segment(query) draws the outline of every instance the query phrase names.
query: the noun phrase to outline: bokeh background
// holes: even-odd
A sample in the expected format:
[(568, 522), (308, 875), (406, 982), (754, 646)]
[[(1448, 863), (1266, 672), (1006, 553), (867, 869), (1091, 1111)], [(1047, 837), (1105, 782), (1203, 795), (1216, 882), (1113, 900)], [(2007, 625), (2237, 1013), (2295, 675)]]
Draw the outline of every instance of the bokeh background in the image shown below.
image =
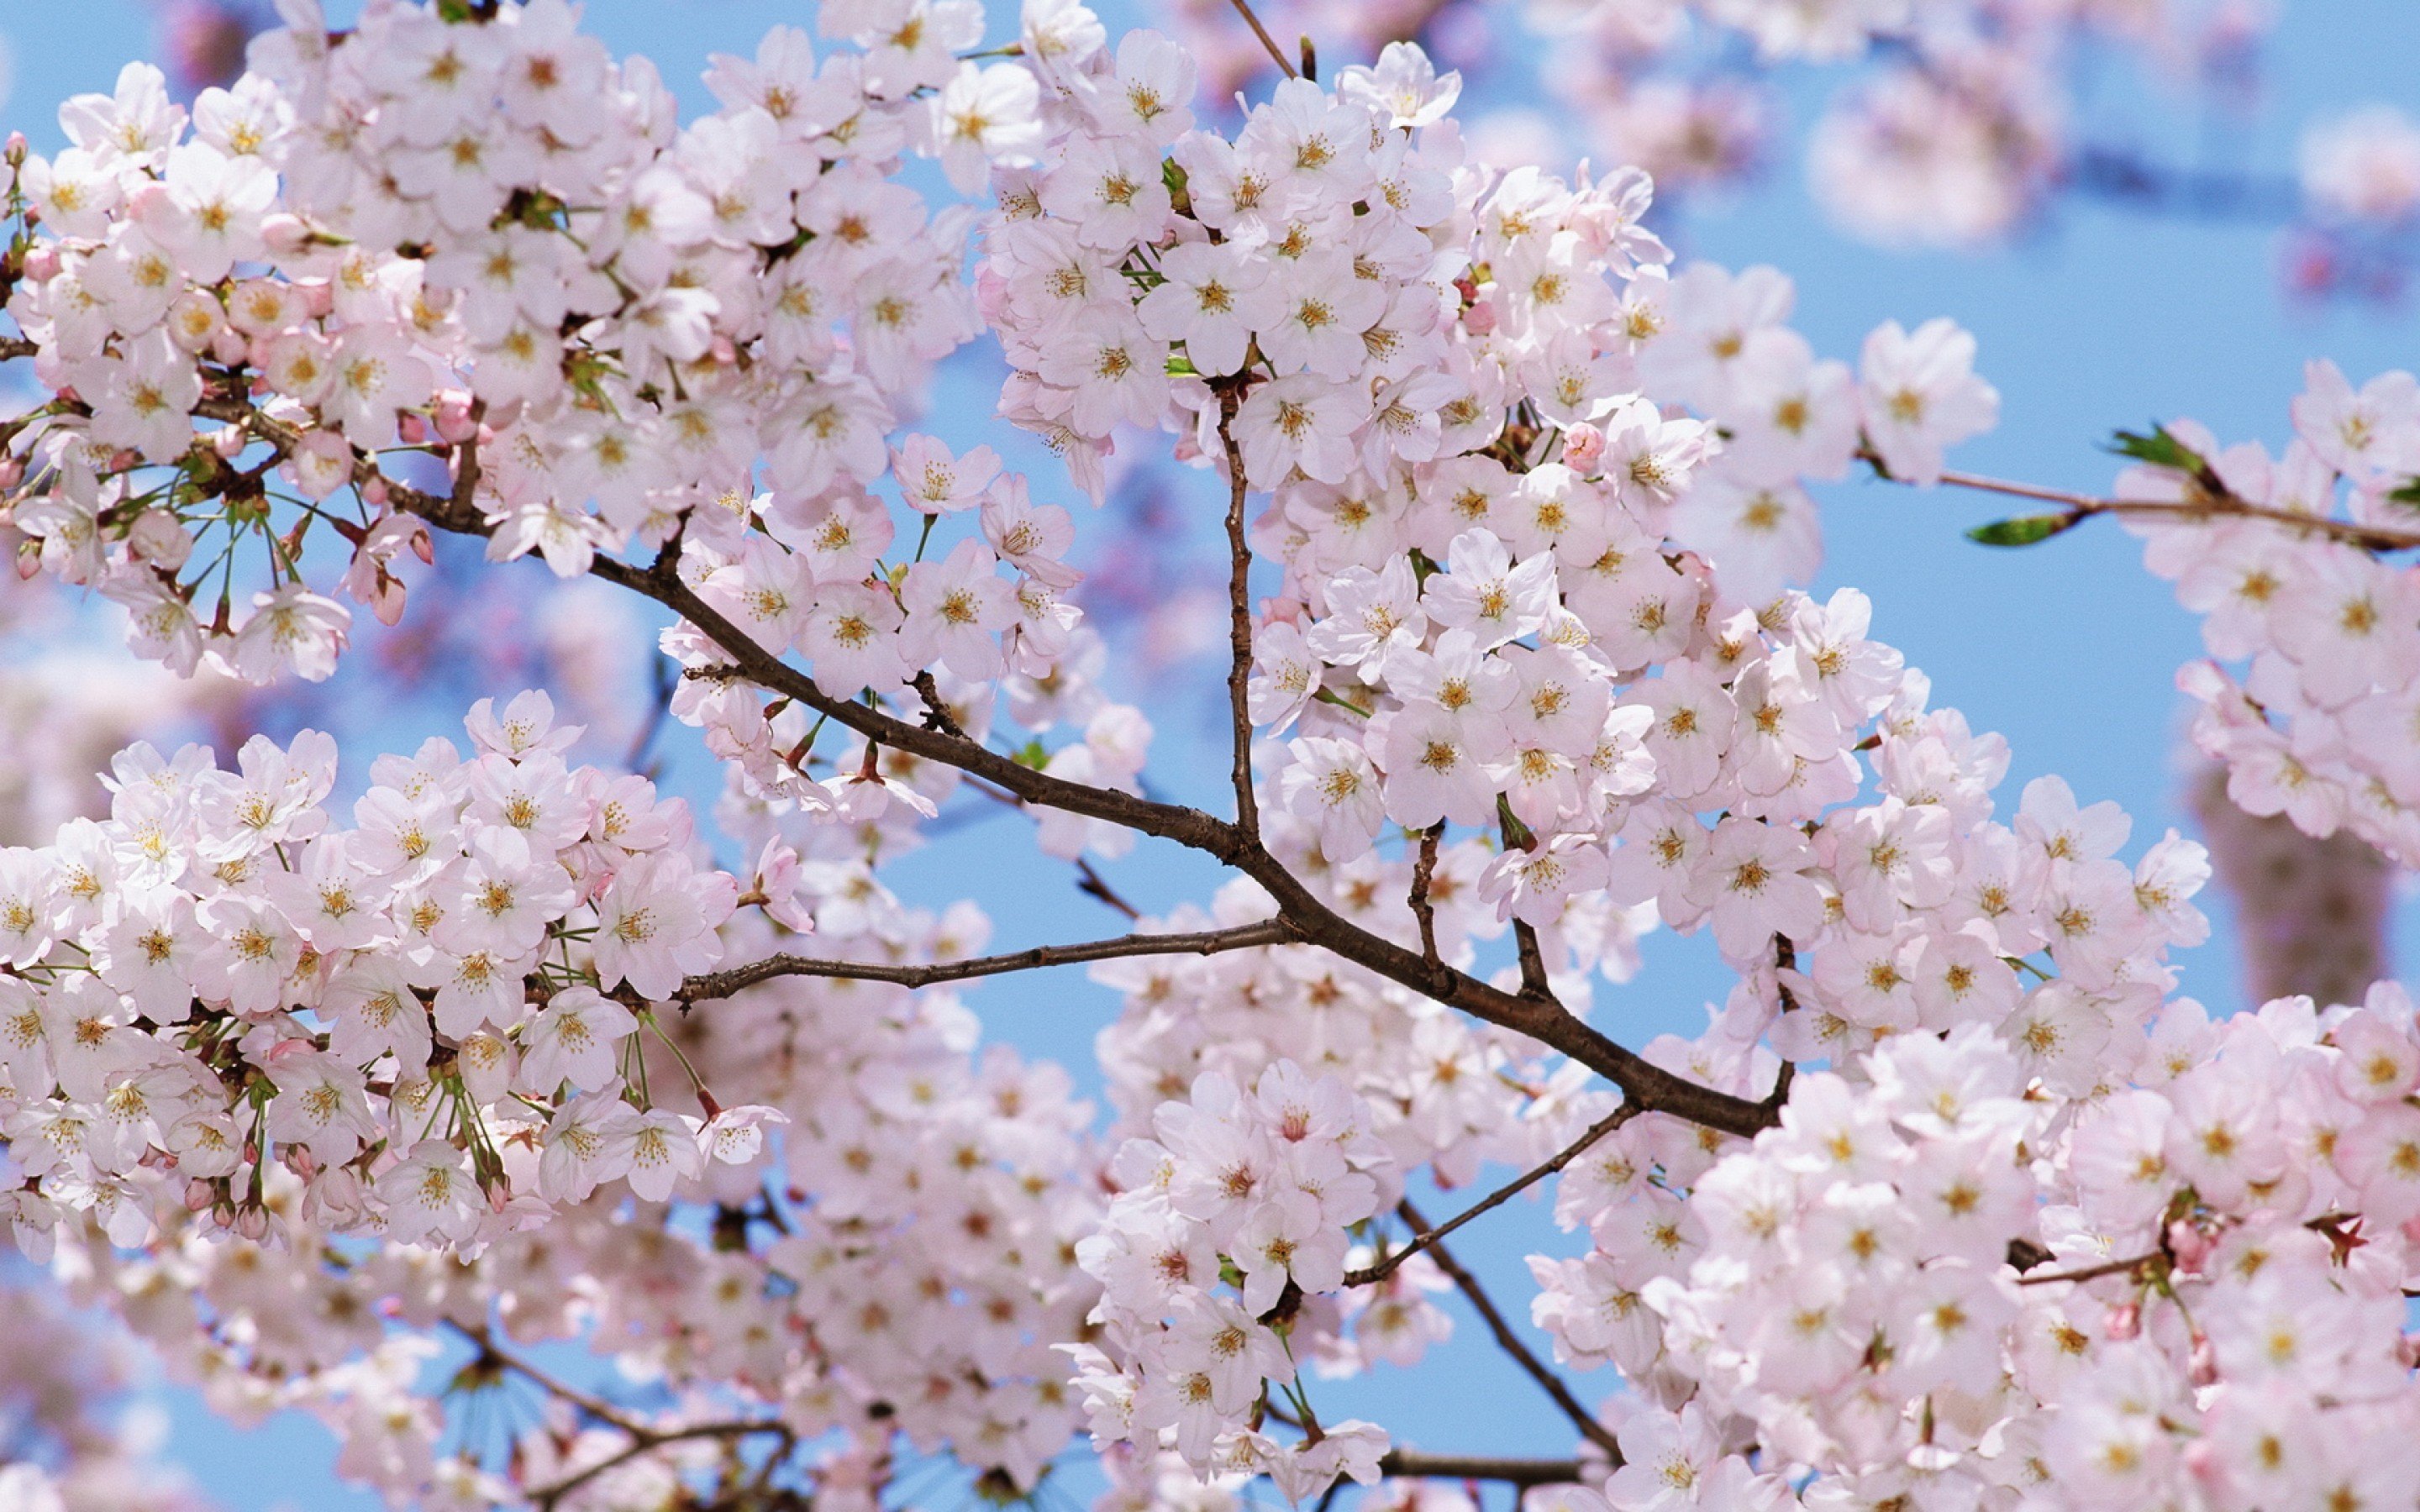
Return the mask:
[[(1794, 147), (1842, 70), (1804, 68), (1774, 73), (1767, 170), (1731, 186), (1698, 190), (1652, 221), (1684, 257), (1779, 265), (1797, 281), (1796, 324), (1823, 354), (1850, 358), (1876, 322), (1949, 316), (1978, 335), (1981, 370), (2003, 391), (2002, 424), (1952, 459), (1968, 470), (2085, 490), (2105, 487), (2115, 465), (2097, 446), (2116, 428), (2189, 414), (2228, 438), (2282, 445), (2305, 360), (2332, 355), (2355, 380), (2412, 362), (2415, 319), (2393, 270), (2350, 282), (2316, 275), (2308, 235), (2261, 212), (2204, 214), (2113, 195), (2057, 195), (2016, 235), (1984, 250), (1880, 251), (1835, 227), (1807, 188)], [(2138, 566), (2135, 542), (2104, 521), (2026, 551), (1996, 551), (1963, 540), (1963, 528), (2007, 512), (1984, 497), (1854, 481), (1820, 491), (1828, 554), (1815, 591), (1853, 583), (1875, 600), (1874, 632), (1931, 675), (1935, 698), (2011, 742), (2008, 802), (2031, 777), (2058, 772), (2087, 800), (2115, 799), (2135, 817), (2135, 850), (2171, 825), (2195, 832), (2175, 670), (2200, 652), (2194, 624)], [(123, 730), (211, 738), (227, 749), (250, 729), (336, 728), (361, 758), (458, 729), (467, 701), (546, 681), (592, 725), (596, 759), (618, 758), (644, 735), (653, 622), (606, 591), (553, 588), (535, 562), (482, 572), (467, 551), (416, 597), (403, 631), (365, 637), (338, 683), (302, 699), (167, 690), (120, 650), (106, 609), (49, 602), (1, 613), (0, 742), (45, 743), (62, 728)], [(2223, 104), (2132, 54), (2088, 49), (2075, 59), (2074, 134), (2166, 162), (2214, 164), (2252, 184), (2291, 183), (2304, 130), (2363, 100), (2417, 108), (2410, 59), (2420, 55), (2420, 7), (2404, 0), (2304, 0), (2288, 6)], [(1138, 463), (1099, 515), (1082, 515), (1085, 604), (1117, 648), (1108, 685), (1146, 710), (1159, 732), (1148, 779), (1159, 795), (1218, 803), (1224, 777), (1216, 501), (1197, 474)], [(11, 0), (0, 8), (6, 96), (0, 125), (54, 150), (60, 99), (108, 88), (129, 59), (174, 61), (189, 87), (239, 56), (242, 35), (271, 16), (225, 0)], [(1406, 1442), (1439, 1450), (1566, 1454), (1569, 1433), (1464, 1310), (1455, 1339), (1419, 1371), (1319, 1389), (1324, 1414), (1375, 1416)], [(230, 1508), (369, 1509), (377, 1501), (334, 1477), (332, 1441), (299, 1416), (239, 1430), (139, 1370), (120, 1406), (207, 1496)], [(1031, 846), (1023, 820), (976, 804), (891, 877), (910, 900), (936, 905), (970, 893), (995, 919), (994, 949), (1110, 932), (1118, 922)], [(709, 52), (751, 53), (768, 25), (813, 23), (804, 5), (766, 0), (588, 0), (587, 22), (617, 52), (651, 54), (690, 112), (712, 104), (697, 78)], [(1489, 5), (1465, 113), (1487, 119), (1478, 137), (1567, 168), (1580, 152), (1535, 105), (1534, 69), (1547, 49), (1510, 6)], [(1636, 980), (1599, 986), (1594, 1019), (1626, 1043), (1696, 1027), (1730, 982), (1705, 942), (1655, 934)], [(1116, 1009), (1113, 995), (1066, 972), (991, 982), (971, 996), (993, 1036), (1062, 1060), (1089, 1086), (1092, 1037)], [(926, 428), (963, 447), (981, 434), (1033, 475), (1037, 497), (1074, 501), (1055, 461), (986, 427), (1000, 368), (981, 343), (950, 363)], [(1530, 1288), (1520, 1256), (1557, 1243), (1541, 1207), (1516, 1202), (1459, 1242), (1465, 1257), (1521, 1316)], [(88, 776), (106, 748), (61, 757), (29, 791), (0, 793), (0, 825), (36, 825), (101, 800)], [(2214, 943), (2183, 955), (2184, 989), (2223, 1013), (2247, 1006), (2227, 898), (2209, 895)], [(1147, 845), (1104, 871), (1147, 912), (1205, 892), (1208, 872)], [(676, 726), (647, 746), (662, 782), (709, 806), (719, 776)], [(2413, 959), (2420, 917), (2398, 884), (2390, 924), (2394, 956)], [(1055, 1512), (1088, 1503), (1094, 1480), (1078, 1464), (1044, 1489)], [(1111, 28), (1155, 23), (1149, 4), (1101, 5)], [(951, 1509), (973, 1497), (943, 1485), (919, 1504)], [(1013, 8), (993, 5), (992, 38), (1014, 31)], [(1357, 61), (1346, 44), (1322, 45), (1324, 66)], [(400, 673), (420, 690), (396, 702), (382, 688)]]

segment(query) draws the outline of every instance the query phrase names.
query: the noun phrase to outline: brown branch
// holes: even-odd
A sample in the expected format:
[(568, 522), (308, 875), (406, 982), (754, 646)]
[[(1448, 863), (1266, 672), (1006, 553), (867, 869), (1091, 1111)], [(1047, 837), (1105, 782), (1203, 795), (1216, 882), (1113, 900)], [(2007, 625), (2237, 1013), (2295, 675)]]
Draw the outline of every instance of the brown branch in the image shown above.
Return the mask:
[[(889, 748), (954, 767), (1020, 799), (1114, 824), (1201, 852), (1249, 876), (1271, 894), (1295, 942), (1317, 946), (1357, 965), (1491, 1024), (1528, 1037), (1605, 1075), (1644, 1110), (1665, 1112), (1719, 1132), (1749, 1137), (1774, 1122), (1774, 1111), (1657, 1067), (1581, 1021), (1551, 999), (1516, 995), (1444, 965), (1352, 922), (1328, 905), (1249, 834), (1204, 811), (1050, 776), (966, 736), (900, 719), (852, 699), (837, 698), (742, 632), (659, 562), (644, 568), (600, 554), (591, 574), (654, 600), (680, 615), (732, 658), (729, 665), (690, 669), (687, 676), (748, 680)], [(489, 534), (484, 516), (451, 500), (381, 479), (396, 505), (451, 532)]]
[(1521, 1487), (1578, 1482), (1583, 1472), (1579, 1461), (1432, 1454), (1395, 1448), (1380, 1459), (1380, 1472), (1387, 1476), (1498, 1481)]
[(2018, 1286), (2034, 1286), (2063, 1282), (2082, 1282), (2138, 1270), (2164, 1258), (2163, 1253), (2155, 1252), (2101, 1263), (2071, 1271), (2050, 1273), (2028, 1273), (2019, 1275)]
[(1078, 872), (1078, 890), (1110, 907), (1130, 920), (1140, 920), (1141, 913), (1114, 889), (1100, 874), (1088, 858), (1079, 856), (1075, 864)]
[[(2221, 517), (2257, 519), (2305, 534), (2321, 534), (2374, 552), (2420, 548), (2420, 532), (2401, 531), (2257, 504), (2198, 478), (2199, 497), (2180, 501), (2126, 500), (2057, 489), (1960, 471), (1944, 471), (1938, 479), (1943, 485), (2062, 506), (2073, 522), (2100, 515), (2173, 518), (2191, 522)], [(1861, 450), (1860, 455), (1874, 461), (1872, 454)]]
[(448, 1319), (443, 1320), (475, 1347), (479, 1358), (520, 1376), (581, 1411), (626, 1434), (644, 1436), (650, 1432), (609, 1402), (563, 1381), (496, 1344), (487, 1327), (471, 1328)]
[[(1241, 378), (1222, 384), (1218, 391), (1219, 412), (1218, 429), (1228, 467), (1230, 498), (1226, 524), (1230, 553), (1229, 608), (1230, 615), (1230, 661), (1228, 687), (1233, 744), (1233, 782), (1238, 826), (1247, 836), (1258, 838), (1259, 823), (1250, 753), (1253, 727), (1249, 712), (1249, 682), (1253, 661), (1252, 631), (1249, 582), (1251, 556), (1246, 537), (1244, 517), (1248, 487), (1245, 465), (1232, 428), (1240, 406), (1243, 385)], [(1249, 19), (1252, 14), (1243, 0), (1235, 0)]]
[(1528, 1171), (1435, 1228), (1419, 1232), (1403, 1247), (1370, 1266), (1346, 1273), (1343, 1280), (1347, 1288), (1371, 1284), (1385, 1278), (1412, 1257), (1545, 1178), (1559, 1172), (1607, 1134), (1613, 1133), (1643, 1110), (1626, 1103), (1585, 1131), (1579, 1138), (1539, 1165)]
[[(1544, 1365), (1512, 1329), (1472, 1273), (1466, 1269), (1433, 1237), (1428, 1247), (1434, 1262), (1450, 1277), (1486, 1323), (1499, 1346), (1534, 1379), (1586, 1438), (1606, 1451), (1617, 1468), (1624, 1462), (1616, 1436), (1578, 1401), (1559, 1377)], [(1429, 1226), (1407, 1197), (1397, 1205), (1397, 1212), (1418, 1231), (1428, 1231)]]
[(766, 1421), (735, 1421), (704, 1424), (660, 1431), (641, 1431), (634, 1436), (633, 1442), (610, 1457), (544, 1487), (529, 1489), (522, 1493), (543, 1512), (551, 1512), (561, 1499), (605, 1473), (668, 1444), (705, 1439), (736, 1439), (766, 1434), (779, 1435), (785, 1443), (775, 1454), (777, 1459), (796, 1442), (794, 1430), (782, 1423)]
[(1522, 981), (1522, 996), (1553, 1001), (1547, 970), (1536, 930), (1526, 921), (1515, 919), (1513, 927)]
[(905, 964), (813, 959), (781, 953), (726, 970), (689, 978), (675, 992), (675, 1000), (686, 1003), (726, 997), (740, 990), (777, 978), (798, 976), (888, 982), (909, 988), (1088, 962), (1137, 956), (1212, 953), (1290, 943), (1293, 932), (1282, 920), (1275, 919), (1224, 930), (1184, 933), (1137, 934), (1067, 945), (1043, 946), (1006, 954), (923, 964)]
[(1434, 967), (1442, 964), (1436, 940), (1434, 904), (1430, 894), (1445, 825), (1442, 820), (1422, 834), (1411, 883), (1409, 905), (1418, 921), (1423, 961)]
[(1281, 71), (1289, 79), (1298, 77), (1296, 68), (1285, 55), (1255, 13), (1248, 0), (1233, 0), (1233, 4), (1275, 61)]

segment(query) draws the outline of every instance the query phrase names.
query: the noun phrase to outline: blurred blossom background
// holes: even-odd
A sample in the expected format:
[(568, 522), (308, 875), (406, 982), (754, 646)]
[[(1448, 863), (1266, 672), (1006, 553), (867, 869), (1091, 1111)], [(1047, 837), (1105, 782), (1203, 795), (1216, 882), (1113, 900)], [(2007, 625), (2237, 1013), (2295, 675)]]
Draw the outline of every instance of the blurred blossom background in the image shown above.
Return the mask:
[[(1960, 450), (1960, 467), (2053, 486), (2104, 489), (2116, 465), (2098, 446), (2116, 428), (2190, 414), (2227, 440), (2283, 444), (2305, 360), (2333, 356), (2355, 380), (2412, 362), (2420, 249), (2420, 7), (2404, 0), (1860, 0), (1796, 8), (1727, 0), (1270, 0), (1261, 10), (1280, 39), (1311, 37), (1324, 71), (1413, 37), (1464, 74), (1472, 148), (1500, 164), (1642, 163), (1659, 181), (1653, 225), (1685, 259), (1778, 266), (1795, 281), (1795, 324), (1824, 355), (1849, 358), (1877, 322), (1950, 316), (1979, 337), (1979, 368), (2005, 396), (2001, 428)], [(2050, 771), (2133, 814), (2140, 844), (2176, 825), (2215, 852), (2214, 943), (2183, 955), (2184, 989), (2223, 1013), (2288, 991), (2343, 997), (2420, 945), (2410, 882), (2349, 840), (2319, 844), (2209, 800), (2209, 777), (2181, 744), (2178, 665), (2201, 654), (2195, 629), (2117, 528), (2085, 528), (2028, 552), (1994, 553), (1961, 532), (1997, 513), (1988, 501), (1851, 481), (1820, 490), (1826, 556), (1812, 591), (1854, 584), (1875, 600), (1874, 633), (1932, 676), (1933, 697), (2012, 743), (2008, 795)], [(473, 543), (441, 541), (398, 628), (358, 623), (356, 651), (329, 684), (263, 691), (208, 677), (180, 683), (124, 653), (108, 608), (0, 573), (0, 843), (25, 844), (106, 802), (95, 774), (130, 739), (236, 746), (251, 732), (334, 731), (357, 791), (372, 753), (454, 733), (470, 701), (542, 685), (587, 733), (583, 759), (633, 765), (709, 808), (721, 779), (700, 750), (656, 729), (652, 610), (599, 582), (557, 583), (535, 561), (489, 568)], [(185, 1386), (154, 1379), (54, 1288), (0, 1260), (0, 1458), (74, 1457), (89, 1468), (74, 1505), (370, 1508), (376, 1502), (335, 1478), (332, 1443), (307, 1419), (229, 1427)], [(1115, 690), (1155, 721), (1154, 795), (1218, 804), (1224, 761), (1219, 508), (1203, 476), (1128, 442), (1113, 459), (1109, 502), (1080, 519), (1084, 605)], [(0, 10), (0, 124), (53, 150), (62, 99), (110, 85), (129, 59), (159, 61), (184, 98), (240, 73), (246, 39), (279, 18), (267, 0), (22, 0)], [(899, 864), (892, 887), (925, 905), (971, 894), (993, 918), (995, 949), (1107, 932), (1117, 922), (1033, 848), (1022, 821), (972, 798), (936, 844)], [(1346, 1406), (1435, 1447), (1561, 1454), (1567, 1439), (1466, 1314), (1435, 1370), (1465, 1388), (1450, 1402), (1384, 1374), (1353, 1384)], [(814, 23), (792, 0), (588, 0), (588, 23), (615, 51), (654, 56), (689, 113), (711, 103), (697, 78), (710, 52), (751, 53), (768, 25)], [(1730, 982), (1707, 942), (1655, 933), (1635, 980), (1597, 989), (1594, 1021), (1629, 1043), (1696, 1026)], [(1089, 1086), (1092, 1036), (1115, 1011), (1114, 995), (1068, 974), (1002, 979), (971, 996), (992, 1036), (1063, 1061)], [(1002, 369), (982, 342), (947, 364), (923, 428), (962, 449), (981, 438), (1032, 475), (1037, 500), (1075, 502), (1061, 465), (1028, 438), (986, 425)], [(1267, 60), (1227, 0), (1102, 4), (1109, 27), (1158, 26), (1194, 50), (1210, 101), (1266, 85)], [(1512, 1296), (1526, 1294), (1521, 1256), (1557, 1242), (1538, 1208), (1516, 1202), (1476, 1230), (1464, 1257)], [(1149, 911), (1206, 892), (1207, 869), (1145, 846), (1108, 870), (1118, 890)], [(1051, 1512), (1083, 1506), (1098, 1481), (1078, 1463), (1044, 1489)], [(991, 37), (1014, 31), (1014, 7), (994, 0)], [(329, 23), (347, 24), (359, 0), (330, 0)]]

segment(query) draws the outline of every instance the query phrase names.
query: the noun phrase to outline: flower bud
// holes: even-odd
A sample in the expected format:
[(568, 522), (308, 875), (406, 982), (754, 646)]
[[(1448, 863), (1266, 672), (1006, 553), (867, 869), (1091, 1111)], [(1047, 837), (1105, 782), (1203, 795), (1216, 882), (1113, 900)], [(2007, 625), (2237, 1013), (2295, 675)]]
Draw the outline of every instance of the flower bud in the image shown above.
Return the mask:
[(260, 226), (261, 238), (271, 256), (278, 259), (290, 258), (307, 250), (311, 237), (311, 228), (303, 219), (287, 211), (265, 216)]
[(1593, 473), (1604, 455), (1606, 440), (1601, 428), (1590, 424), (1580, 423), (1568, 427), (1564, 433), (1563, 461), (1571, 468), (1583, 475)]
[(46, 283), (56, 275), (60, 268), (60, 257), (55, 245), (45, 243), (29, 250), (25, 255), (23, 267), (26, 280), (35, 283)]
[(2120, 1342), (2135, 1337), (2140, 1332), (2141, 1314), (2139, 1304), (2129, 1303), (2111, 1309), (2104, 1321), (2103, 1334), (2110, 1341)]
[(166, 510), (145, 510), (129, 528), (128, 544), (136, 558), (175, 571), (181, 568), (191, 555), (193, 541), (175, 517)]

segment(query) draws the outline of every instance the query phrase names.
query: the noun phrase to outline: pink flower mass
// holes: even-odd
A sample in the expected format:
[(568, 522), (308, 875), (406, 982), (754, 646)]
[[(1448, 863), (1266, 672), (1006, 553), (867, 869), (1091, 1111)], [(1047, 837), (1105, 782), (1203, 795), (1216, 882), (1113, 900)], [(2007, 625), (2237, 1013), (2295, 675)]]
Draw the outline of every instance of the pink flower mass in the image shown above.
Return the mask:
[[(1865, 592), (1807, 593), (1823, 548), (1812, 485), (1849, 475), (2022, 500), (1978, 538), (2016, 548), (2116, 516), (2203, 631), (2191, 732), (2240, 846), (2330, 839), (2346, 871), (2420, 862), (2420, 381), (2309, 365), (2282, 454), (2182, 419), (2120, 436), (2105, 497), (1993, 480), (1955, 464), (2003, 406), (1975, 336), (1946, 318), (1890, 321), (1836, 355), (1796, 332), (1786, 271), (1680, 261), (1656, 233), (1657, 162), (1491, 165), (1459, 115), (1464, 79), (1409, 41), (1339, 66), (1269, 46), (1287, 77), (1214, 104), (1238, 59), (1040, 0), (1002, 37), (972, 0), (838, 0), (705, 72), (716, 108), (685, 121), (653, 62), (613, 58), (564, 0), (372, 0), (349, 30), (287, 0), (240, 76), (181, 105), (147, 64), (62, 107), (63, 150), (7, 153), (5, 529), (27, 593), (94, 589), (178, 711), (393, 670), (391, 639), (544, 575), (646, 608), (657, 722), (587, 731), (577, 644), (557, 688), (481, 700), (395, 753), (291, 719), (220, 756), (119, 712), (18, 762), (67, 764), (106, 809), (38, 813), (0, 854), (0, 1224), (14, 1250), (236, 1420), (301, 1408), (340, 1440), (335, 1470), (401, 1508), (909, 1507), (934, 1461), (1002, 1504), (1088, 1459), (1104, 1512), (1225, 1512), (1256, 1498), (1466, 1512), (1482, 1482), (1549, 1512), (2404, 1511), (2420, 1506), (2420, 1026), (2404, 987), (2365, 980), (2216, 1018), (2178, 986), (2211, 856), (2050, 775), (2028, 779), (1874, 628)], [(2058, 111), (2009, 50), (1906, 3), (1703, 4), (1765, 61), (1909, 53), (1813, 133), (1818, 189), (1920, 240), (1996, 233), (2043, 193)], [(1109, 691), (1121, 644), (1082, 596), (1094, 505), (1146, 455), (1200, 472), (1222, 689), (1205, 806), (1173, 800), (1151, 718)], [(1559, 1455), (1425, 1443), (1320, 1399), (1358, 1375), (1433, 1368), (1458, 1292), (1530, 1379)], [(973, 902), (910, 903), (889, 866), (972, 815), (1001, 815), (1129, 928), (998, 953)], [(1122, 1002), (1083, 1074), (984, 1038), (966, 983), (1079, 964)], [(2338, 219), (2409, 217), (2420, 197), (2412, 131), (2367, 115), (2315, 137), (2305, 165)], [(1699, 1033), (1623, 1044), (1620, 999), (1653, 929), (1702, 936), (1731, 984)], [(61, 1457), (0, 1468), (0, 1510), (134, 1505), (122, 1448), (50, 1407)], [(1537, 1185), (1556, 1224), (1505, 1308), (1454, 1253), (1462, 1228)], [(8, 1304), (0, 1346), (47, 1402), (108, 1389), (58, 1360), (50, 1304)], [(1193, 853), (1196, 897), (1147, 912), (1101, 871), (1142, 840)], [(950, 414), (939, 364), (980, 340), (1005, 361), (988, 421)], [(655, 743), (681, 739), (718, 775), (711, 802), (659, 789)], [(547, 1358), (582, 1346), (620, 1365), (615, 1391), (567, 1382)], [(1587, 21), (1656, 48), (1657, 5)]]

